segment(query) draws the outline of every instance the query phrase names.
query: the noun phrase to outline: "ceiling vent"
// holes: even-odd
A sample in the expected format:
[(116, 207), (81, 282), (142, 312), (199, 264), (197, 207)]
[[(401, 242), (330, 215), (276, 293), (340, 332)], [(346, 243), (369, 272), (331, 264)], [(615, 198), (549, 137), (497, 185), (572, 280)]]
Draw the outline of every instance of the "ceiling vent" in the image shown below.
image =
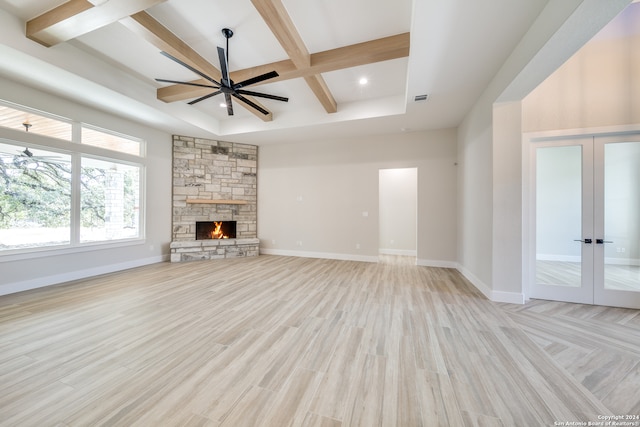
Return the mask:
[(422, 101), (426, 101), (428, 97), (428, 95), (426, 94), (422, 95), (419, 95), (415, 96), (414, 101), (417, 102)]

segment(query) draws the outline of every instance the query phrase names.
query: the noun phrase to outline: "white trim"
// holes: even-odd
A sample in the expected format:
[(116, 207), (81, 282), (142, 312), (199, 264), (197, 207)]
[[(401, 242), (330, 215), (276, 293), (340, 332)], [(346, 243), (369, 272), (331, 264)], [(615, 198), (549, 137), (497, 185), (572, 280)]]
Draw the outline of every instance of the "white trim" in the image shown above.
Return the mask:
[(103, 274), (111, 273), (137, 267), (168, 261), (168, 255), (162, 255), (160, 256), (152, 257), (138, 260), (108, 265), (50, 276), (43, 277), (24, 281), (0, 285), (0, 296), (49, 286), (76, 280), (83, 279)]
[(541, 261), (545, 261), (568, 262), (578, 262), (578, 263), (582, 261), (582, 257), (579, 255), (569, 255), (547, 254), (536, 254), (536, 260)]
[(542, 131), (523, 132), (523, 140), (529, 140), (532, 142), (537, 142), (549, 140), (563, 139), (565, 138), (570, 139), (595, 136), (615, 136), (640, 133), (640, 125), (636, 124), (630, 125), (618, 125), (584, 128), (577, 128)]
[(506, 303), (523, 305), (526, 302), (524, 293), (509, 292), (497, 291), (492, 291), (490, 300), (493, 302)]
[(89, 242), (73, 244), (57, 245), (25, 248), (21, 249), (0, 251), (0, 263), (28, 259), (62, 255), (91, 251), (138, 245), (145, 244), (146, 240), (142, 237), (136, 237), (136, 238), (107, 241)]
[(448, 268), (457, 269), (458, 265), (456, 262), (452, 261), (435, 260), (421, 259), (416, 259), (416, 265), (420, 266), (431, 267), (444, 268)]
[(491, 289), (472, 273), (463, 266), (458, 263), (457, 270), (473, 285), (486, 297), (491, 300), (491, 293), (492, 293)]
[(333, 259), (335, 260), (356, 261), (378, 263), (378, 256), (370, 256), (347, 254), (330, 253), (318, 252), (300, 251), (288, 250), (272, 249), (260, 248), (260, 254), (273, 255), (288, 256), (308, 258)]
[(414, 250), (392, 249), (390, 249), (380, 248), (379, 250), (379, 254), (388, 255), (409, 256), (416, 256), (418, 251)]
[(498, 291), (493, 290), (463, 266), (458, 265), (457, 270), (473, 285), (486, 297), (493, 302), (517, 304), (525, 304), (525, 295), (522, 293)]

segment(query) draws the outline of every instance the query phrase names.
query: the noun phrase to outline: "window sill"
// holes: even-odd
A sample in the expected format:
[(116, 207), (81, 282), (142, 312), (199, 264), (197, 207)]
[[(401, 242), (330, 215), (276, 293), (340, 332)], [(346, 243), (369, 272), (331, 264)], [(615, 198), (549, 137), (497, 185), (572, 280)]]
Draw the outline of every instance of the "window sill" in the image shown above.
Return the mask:
[(145, 238), (135, 238), (133, 239), (120, 240), (111, 242), (94, 242), (71, 245), (64, 245), (44, 247), (34, 248), (29, 248), (14, 250), (0, 251), (0, 263), (46, 257), (72, 254), (82, 252), (103, 250), (145, 244)]

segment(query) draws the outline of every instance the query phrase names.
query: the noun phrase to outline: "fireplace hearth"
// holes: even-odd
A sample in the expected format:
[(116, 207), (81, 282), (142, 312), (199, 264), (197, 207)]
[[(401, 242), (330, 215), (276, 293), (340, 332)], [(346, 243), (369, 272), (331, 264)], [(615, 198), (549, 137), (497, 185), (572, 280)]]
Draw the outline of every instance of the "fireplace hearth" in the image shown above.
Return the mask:
[(196, 221), (196, 240), (219, 239), (236, 239), (236, 221)]

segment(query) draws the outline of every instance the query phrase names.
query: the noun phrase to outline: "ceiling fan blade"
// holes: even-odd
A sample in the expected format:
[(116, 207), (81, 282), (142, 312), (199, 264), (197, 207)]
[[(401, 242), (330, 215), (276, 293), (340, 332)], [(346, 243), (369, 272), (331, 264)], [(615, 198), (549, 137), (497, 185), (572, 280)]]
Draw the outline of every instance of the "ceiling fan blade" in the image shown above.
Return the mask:
[(234, 115), (232, 102), (231, 97), (232, 96), (228, 93), (225, 93), (225, 98), (227, 110), (228, 115), (230, 116)]
[(183, 66), (193, 72), (199, 75), (209, 81), (219, 86), (221, 86), (221, 84), (212, 78), (210, 77), (198, 70), (166, 52), (162, 51), (161, 50), (161, 54), (166, 57)]
[(188, 102), (189, 105), (193, 105), (197, 103), (212, 97), (218, 94), (223, 93), (219, 90), (214, 92), (199, 98), (192, 101)]
[(236, 92), (231, 95), (233, 96), (250, 106), (262, 113), (262, 114), (267, 115), (270, 113), (266, 110), (248, 99), (244, 97), (240, 94)]
[(159, 82), (177, 84), (187, 85), (201, 87), (218, 89), (219, 87), (220, 86), (207, 85), (195, 83), (179, 81), (163, 79), (156, 79), (158, 78), (154, 79)]
[(230, 84), (228, 65), (227, 57), (226, 57), (224, 49), (220, 47), (217, 47), (217, 50), (219, 58), (220, 65), (221, 67), (222, 80), (223, 85), (226, 81), (226, 85), (229, 86)]
[(235, 84), (234, 84), (233, 88), (238, 89), (244, 87), (261, 82), (262, 81), (277, 77), (280, 75), (275, 71), (274, 71), (267, 73), (248, 79)]
[(276, 100), (286, 102), (288, 102), (288, 98), (279, 96), (262, 93), (244, 90), (240, 89), (235, 91), (237, 93), (252, 96), (259, 97)]

